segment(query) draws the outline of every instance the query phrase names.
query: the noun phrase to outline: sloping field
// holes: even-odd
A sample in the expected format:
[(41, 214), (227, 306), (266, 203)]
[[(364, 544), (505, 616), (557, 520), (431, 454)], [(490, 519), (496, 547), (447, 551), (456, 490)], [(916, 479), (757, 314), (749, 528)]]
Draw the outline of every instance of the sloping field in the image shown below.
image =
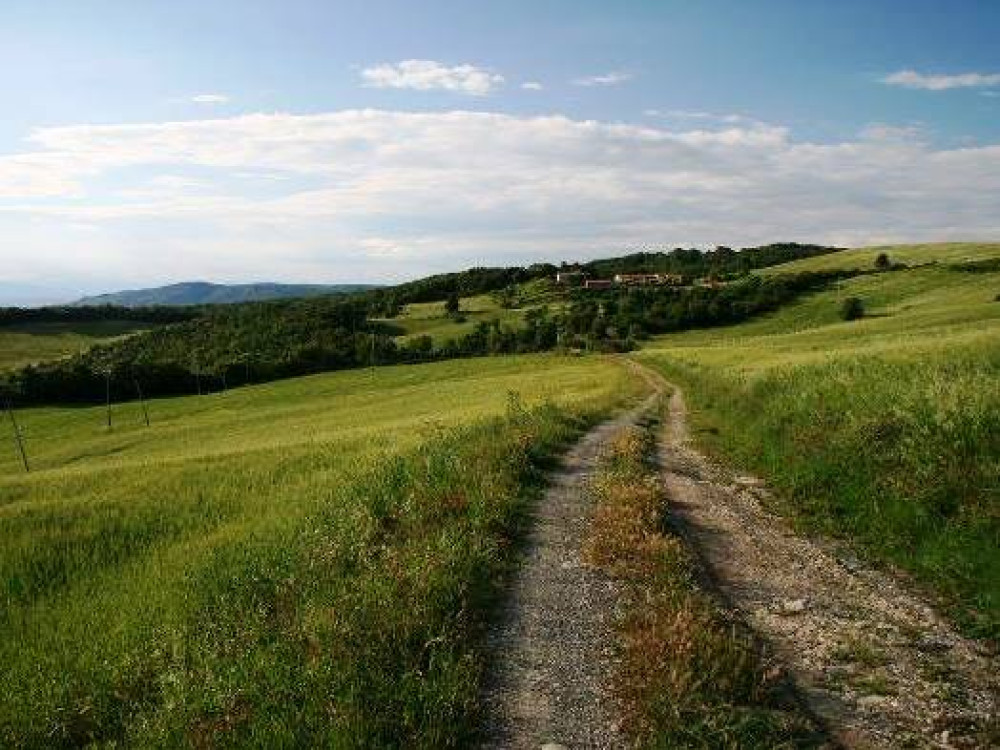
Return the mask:
[(85, 350), (95, 343), (149, 327), (145, 324), (128, 321), (96, 321), (68, 323), (31, 323), (0, 326), (0, 370), (17, 368), (26, 365), (69, 355)]
[(439, 342), (452, 338), (458, 338), (471, 332), (479, 322), (487, 322), (498, 320), (508, 325), (517, 326), (523, 320), (524, 310), (502, 308), (487, 294), (461, 299), (459, 320), (446, 314), (444, 301), (408, 304), (399, 316), (387, 322), (394, 327), (398, 328), (404, 340), (412, 336), (428, 335)]
[[(901, 565), (945, 597), (953, 615), (973, 632), (995, 637), (1000, 619), (1000, 323), (1000, 273), (984, 262), (1000, 256), (1000, 245), (963, 245), (870, 248), (805, 260), (770, 269), (770, 273), (870, 265), (881, 251), (897, 262), (932, 265), (855, 278), (801, 300), (779, 312), (736, 327), (663, 336), (638, 356), (685, 386), (702, 442), (764, 475), (779, 490), (782, 509), (804, 526), (857, 544), (873, 558)], [(841, 321), (840, 304), (849, 295), (862, 299), (867, 311), (863, 320)], [(954, 264), (977, 262), (974, 272)]]
[(101, 408), (27, 410), (19, 413), (33, 472), (23, 475), (11, 442), (0, 458), (0, 743), (6, 746), (53, 747), (100, 742), (141, 746), (216, 745), (373, 747), (384, 746), (442, 747), (458, 743), (472, 731), (482, 661), (478, 635), (520, 519), (550, 457), (589, 424), (635, 392), (627, 372), (611, 360), (539, 356), (482, 359), (314, 376), (207, 396), (153, 401), (148, 429), (136, 403), (115, 406), (110, 433)]
[(396, 318), (382, 321), (396, 329), (402, 341), (421, 335), (431, 336), (438, 344), (450, 338), (458, 338), (472, 332), (478, 323), (498, 321), (502, 324), (516, 328), (522, 327), (527, 311), (548, 305), (555, 311), (561, 304), (561, 294), (550, 279), (538, 279), (517, 286), (513, 300), (517, 306), (504, 309), (493, 295), (487, 294), (465, 297), (461, 299), (458, 319), (447, 314), (444, 301), (408, 304)]

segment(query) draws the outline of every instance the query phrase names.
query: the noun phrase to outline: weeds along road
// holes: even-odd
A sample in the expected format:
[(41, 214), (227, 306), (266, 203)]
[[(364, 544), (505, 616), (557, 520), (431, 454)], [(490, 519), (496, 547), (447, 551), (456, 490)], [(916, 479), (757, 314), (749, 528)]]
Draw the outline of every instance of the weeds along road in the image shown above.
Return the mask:
[(662, 393), (659, 382), (640, 372), (654, 390), (638, 407), (591, 430), (564, 458), (563, 465), (537, 507), (521, 565), (509, 591), (496, 629), (489, 635), (488, 646), (493, 671), (486, 682), (484, 700), (487, 717), (484, 748), (538, 748), (550, 743), (571, 748), (609, 748), (625, 746), (608, 688), (615, 653), (614, 624), (617, 594), (613, 580), (581, 562), (582, 547), (589, 527), (591, 503), (585, 487), (609, 441), (623, 427), (634, 424), (655, 407)]
[(682, 392), (674, 388), (669, 404), (667, 427), (660, 446), (660, 460), (672, 518), (722, 600), (772, 649), (778, 661), (791, 675), (811, 709), (839, 742), (848, 747), (985, 747), (996, 741), (997, 659), (984, 646), (959, 635), (930, 605), (889, 573), (870, 569), (826, 544), (802, 537), (764, 507), (768, 492), (757, 478), (738, 476), (695, 450), (689, 442)]

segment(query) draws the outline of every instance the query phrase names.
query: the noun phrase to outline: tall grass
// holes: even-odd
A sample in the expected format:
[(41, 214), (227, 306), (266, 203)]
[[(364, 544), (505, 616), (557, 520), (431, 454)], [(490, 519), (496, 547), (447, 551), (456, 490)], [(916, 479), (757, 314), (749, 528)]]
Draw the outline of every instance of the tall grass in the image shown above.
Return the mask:
[[(994, 300), (1000, 277), (990, 264), (1000, 255), (1000, 245), (954, 244), (877, 248), (839, 253), (767, 269), (769, 273), (871, 265), (880, 251), (894, 260), (923, 266), (846, 281), (839, 288), (812, 295), (768, 317), (733, 328), (663, 337), (640, 356), (684, 388), (702, 443), (764, 476), (776, 490), (782, 509), (805, 529), (832, 535), (867, 552), (871, 558), (900, 566), (936, 593), (969, 632), (996, 639), (1000, 632), (1000, 306)], [(860, 321), (842, 322), (836, 317), (841, 302), (850, 295), (863, 299), (868, 315)], [(962, 272), (961, 263), (976, 263), (980, 273)]]
[[(217, 430), (212, 445), (195, 445), (180, 424), (163, 430), (160, 453), (144, 431), (89, 435), (81, 423), (74, 448), (52, 446), (44, 457), (59, 467), (0, 483), (0, 745), (15, 747), (136, 746), (374, 747), (383, 746), (442, 747), (461, 745), (475, 730), (477, 685), (482, 668), (481, 631), (525, 510), (541, 486), (548, 462), (568, 441), (631, 393), (625, 373), (607, 362), (525, 358), (511, 361), (432, 365), (415, 375), (412, 368), (392, 368), (373, 381), (354, 373), (291, 381), (259, 390), (260, 407), (270, 413), (270, 439), (217, 397), (212, 408), (195, 399), (154, 404), (169, 419), (204, 419)], [(61, 413), (70, 425), (88, 410), (25, 414), (36, 441), (57, 439), (46, 425)], [(520, 370), (528, 407), (496, 390), (496, 374)], [(452, 404), (430, 423), (420, 418), (438, 375)], [(540, 386), (563, 381), (560, 402), (539, 403)], [(353, 391), (365, 403), (387, 401), (389, 405), (353, 414), (350, 405)], [(320, 432), (323, 408), (353, 416), (337, 417)], [(407, 428), (395, 446), (382, 431)], [(97, 446), (92, 466), (80, 466), (81, 456)], [(244, 438), (249, 449), (214, 446)], [(303, 424), (325, 439), (302, 440)], [(339, 399), (329, 401), (330, 385), (342, 382)], [(121, 450), (108, 454), (106, 442), (117, 440)]]
[(837, 358), (824, 364), (781, 367), (744, 375), (667, 359), (656, 360), (662, 372), (686, 388), (704, 438), (719, 450), (768, 478), (786, 511), (805, 528), (860, 543), (872, 557), (900, 565), (944, 595), (956, 616), (974, 633), (995, 638), (1000, 634), (1000, 405), (1000, 348), (983, 344), (924, 352), (919, 359), (904, 354)]
[(726, 620), (713, 600), (694, 585), (692, 562), (681, 541), (667, 530), (668, 502), (654, 460), (654, 442), (651, 427), (626, 429), (615, 437), (591, 488), (597, 502), (585, 556), (622, 582), (624, 615), (620, 625), (621, 657), (615, 685), (630, 736), (642, 747), (658, 748), (819, 747), (823, 739), (801, 711), (777, 673), (768, 670), (760, 648), (744, 628)]

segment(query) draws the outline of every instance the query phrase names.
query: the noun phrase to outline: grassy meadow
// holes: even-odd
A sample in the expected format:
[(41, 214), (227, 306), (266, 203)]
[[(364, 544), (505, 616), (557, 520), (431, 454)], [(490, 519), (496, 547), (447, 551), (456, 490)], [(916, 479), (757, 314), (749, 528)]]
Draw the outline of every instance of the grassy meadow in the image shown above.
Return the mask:
[(479, 640), (496, 582), (503, 574), (520, 521), (552, 457), (591, 422), (635, 396), (636, 381), (613, 359), (530, 356), (456, 361), (313, 376), (198, 397), (151, 401), (152, 427), (145, 428), (137, 403), (115, 405), (110, 433), (101, 408), (39, 408), (18, 412), (33, 471), (24, 475), (10, 440), (0, 460), (0, 745), (15, 747), (117, 746), (442, 747), (467, 742), (475, 728), (477, 685), (483, 665)]
[[(954, 616), (971, 632), (995, 638), (1000, 630), (1000, 300), (1000, 272), (990, 269), (990, 260), (1000, 257), (1000, 245), (951, 244), (864, 249), (810, 259), (768, 269), (767, 273), (841, 267), (870, 267), (879, 252), (912, 268), (849, 279), (760, 319), (731, 328), (688, 332), (660, 337), (637, 356), (684, 387), (700, 441), (768, 479), (777, 492), (780, 507), (804, 527), (856, 543), (872, 558), (898, 565), (940, 594)], [(864, 301), (866, 317), (849, 323), (839, 318), (840, 303), (851, 295)], [(956, 266), (969, 261), (979, 264), (979, 273)]]
[(444, 301), (407, 304), (396, 318), (381, 320), (396, 331), (401, 342), (423, 335), (428, 335), (437, 343), (459, 338), (472, 332), (478, 323), (498, 320), (501, 324), (517, 328), (522, 326), (526, 312), (531, 309), (547, 305), (555, 309), (559, 304), (559, 293), (550, 279), (541, 279), (518, 285), (514, 308), (505, 308), (500, 305), (494, 295), (486, 294), (463, 297), (460, 302), (460, 316), (454, 317), (446, 314)]
[(96, 343), (150, 327), (144, 324), (131, 321), (94, 321), (67, 323), (25, 323), (0, 326), (0, 371), (62, 357), (88, 349)]

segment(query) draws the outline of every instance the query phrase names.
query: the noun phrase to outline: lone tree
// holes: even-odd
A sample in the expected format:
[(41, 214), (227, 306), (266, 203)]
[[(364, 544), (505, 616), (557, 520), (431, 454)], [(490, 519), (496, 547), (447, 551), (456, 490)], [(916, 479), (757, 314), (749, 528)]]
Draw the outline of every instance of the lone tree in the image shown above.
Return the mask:
[(454, 315), (458, 313), (460, 309), (460, 299), (457, 292), (452, 292), (447, 298), (445, 304), (445, 312), (450, 315)]
[(883, 252), (876, 257), (874, 265), (877, 270), (887, 270), (891, 268), (892, 264), (887, 254)]
[(849, 297), (844, 300), (841, 307), (841, 318), (846, 321), (850, 321), (862, 318), (865, 314), (864, 305), (861, 299), (857, 297)]

